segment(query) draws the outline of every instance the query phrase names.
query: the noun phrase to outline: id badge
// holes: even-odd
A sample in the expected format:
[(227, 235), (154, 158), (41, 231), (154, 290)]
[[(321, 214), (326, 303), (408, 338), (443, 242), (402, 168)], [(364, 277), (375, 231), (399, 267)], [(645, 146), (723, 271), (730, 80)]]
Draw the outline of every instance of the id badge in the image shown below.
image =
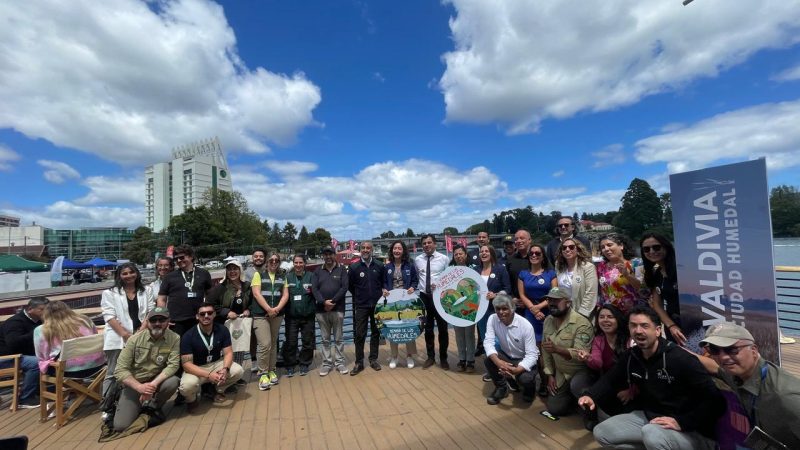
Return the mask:
[(293, 299), (294, 301), (298, 301), (302, 300), (302, 295), (295, 295)]
[(208, 355), (206, 359), (207, 363), (211, 363), (213, 358), (212, 359), (212, 355)]
[(197, 293), (193, 292), (189, 292), (188, 294), (187, 292), (187, 298), (195, 298), (197, 297)]

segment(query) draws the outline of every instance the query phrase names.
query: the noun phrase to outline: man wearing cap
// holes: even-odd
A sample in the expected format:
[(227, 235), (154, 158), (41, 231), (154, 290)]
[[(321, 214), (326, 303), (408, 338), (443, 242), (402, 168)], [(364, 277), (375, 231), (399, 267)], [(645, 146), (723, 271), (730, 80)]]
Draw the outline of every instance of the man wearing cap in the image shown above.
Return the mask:
[(586, 385), (589, 374), (587, 366), (577, 356), (579, 350), (590, 351), (594, 332), (592, 325), (586, 318), (572, 308), (572, 301), (564, 290), (554, 286), (546, 296), (550, 315), (545, 320), (543, 326), (542, 356), (548, 392), (550, 396), (547, 402), (548, 410), (551, 414), (558, 416), (570, 414), (574, 409), (576, 397), (581, 393), (576, 390)]
[(214, 403), (226, 402), (225, 389), (237, 382), (242, 376), (243, 370), (241, 366), (233, 361), (232, 341), (230, 333), (225, 326), (214, 321), (215, 309), (213, 304), (206, 302), (199, 307), (197, 315), (198, 325), (187, 331), (181, 339), (180, 349), (181, 361), (184, 371), (180, 381), (179, 391), (186, 398), (187, 412), (194, 412), (198, 406), (197, 395), (200, 386), (207, 382), (212, 384), (215, 388)]
[(180, 363), (180, 336), (168, 329), (170, 313), (166, 308), (156, 307), (147, 316), (147, 331), (137, 333), (130, 337), (119, 355), (114, 375), (124, 386), (119, 398), (113, 421), (114, 431), (122, 431), (129, 427), (139, 415), (144, 405), (159, 413), (163, 405), (178, 389), (179, 379), (175, 375)]
[(507, 259), (515, 252), (514, 245), (514, 235), (506, 235), (503, 239), (502, 243), (503, 245), (503, 255), (499, 257), (497, 261), (501, 264), (507, 269)]
[[(338, 264), (335, 258), (335, 253), (332, 247), (325, 247), (322, 251), (324, 264), (316, 272), (316, 276), (312, 283), (312, 292), (316, 305), (316, 319), (319, 325), (322, 351), (322, 362), (319, 375), (326, 376), (335, 367), (340, 374), (348, 373), (344, 356), (343, 329), (343, 324), (345, 309), (345, 300), (348, 286), (347, 271), (345, 267)], [(331, 345), (331, 336), (333, 336), (335, 357), (332, 352)]]
[(788, 448), (800, 448), (800, 383), (799, 379), (785, 370), (763, 359), (752, 335), (746, 328), (733, 323), (725, 322), (708, 328), (705, 338), (700, 342), (716, 365), (715, 374), (725, 382), (737, 396), (749, 419), (751, 427), (756, 426), (767, 435), (780, 442)]
[(487, 400), (488, 404), (495, 405), (508, 395), (508, 390), (518, 391), (522, 389), (523, 401), (528, 402), (533, 401), (535, 388), (535, 366), (539, 354), (532, 325), (523, 317), (514, 312), (515, 306), (511, 297), (506, 294), (498, 294), (493, 301), (493, 306), (496, 314), (491, 315), (488, 320), (484, 346), (486, 352), (485, 367), (495, 385), (495, 390)]
[(619, 448), (678, 449), (716, 449), (715, 434), (715, 425), (725, 409), (725, 401), (706, 370), (692, 354), (661, 337), (662, 323), (657, 313), (649, 306), (636, 306), (629, 313), (629, 331), (636, 345), (626, 351), (612, 368), (601, 377), (577, 403), (586, 410), (595, 411), (598, 403), (621, 390), (635, 386), (638, 391), (635, 398), (637, 408), (629, 413), (616, 415), (594, 426), (593, 435), (603, 447)]
[(545, 252), (550, 264), (554, 266), (557, 255), (558, 249), (562, 241), (566, 239), (576, 239), (581, 242), (589, 253), (591, 256), (591, 243), (586, 237), (577, 235), (575, 222), (572, 216), (560, 216), (555, 227), (556, 236), (547, 244)]

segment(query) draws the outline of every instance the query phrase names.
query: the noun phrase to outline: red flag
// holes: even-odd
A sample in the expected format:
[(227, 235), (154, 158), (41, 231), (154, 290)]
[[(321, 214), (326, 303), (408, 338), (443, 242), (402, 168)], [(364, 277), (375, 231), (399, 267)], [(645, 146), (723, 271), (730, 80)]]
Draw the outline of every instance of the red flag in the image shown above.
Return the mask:
[(349, 251), (351, 251), (351, 252), (355, 250), (355, 241), (351, 239), (350, 241), (349, 239)]
[(413, 245), (413, 252), (416, 253), (417, 251), (417, 246), (416, 241)]
[(331, 238), (331, 246), (334, 250), (335, 251), (338, 247), (339, 242), (334, 238)]
[(467, 238), (465, 237), (460, 237), (458, 240), (460, 244), (466, 248), (468, 244)]
[(452, 238), (450, 235), (446, 235), (445, 239), (446, 241), (446, 248), (448, 253), (452, 253), (453, 249), (453, 245)]

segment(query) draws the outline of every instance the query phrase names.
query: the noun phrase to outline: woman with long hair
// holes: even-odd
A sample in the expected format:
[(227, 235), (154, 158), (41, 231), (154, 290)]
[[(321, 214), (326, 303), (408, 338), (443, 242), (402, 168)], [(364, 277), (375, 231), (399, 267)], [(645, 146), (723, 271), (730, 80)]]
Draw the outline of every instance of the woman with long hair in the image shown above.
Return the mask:
[(267, 260), (267, 269), (263, 276), (257, 271), (251, 281), (252, 301), (250, 309), (254, 318), (253, 328), (257, 341), (257, 363), (259, 371), (259, 390), (268, 390), (272, 386), (278, 384), (279, 380), (276, 370), (278, 344), (277, 339), (289, 297), (285, 271), (280, 268), (280, 255), (276, 252), (272, 252)]
[[(75, 313), (68, 305), (61, 301), (51, 301), (45, 307), (42, 318), (43, 323), (35, 328), (33, 336), (35, 352), (39, 362), (39, 368), (42, 373), (54, 373), (49, 363), (58, 360), (61, 352), (63, 342), (69, 339), (97, 334), (97, 328), (87, 316)], [(83, 378), (94, 374), (105, 362), (105, 352), (100, 352), (65, 361), (66, 365), (66, 373), (71, 377)]]
[[(499, 294), (509, 294), (512, 292), (511, 287), (510, 276), (504, 264), (498, 262), (496, 251), (491, 245), (480, 245), (479, 252), (480, 266), (477, 270), (482, 278), (486, 281), (487, 287), (487, 298), (489, 305), (487, 311), (477, 324), (479, 339), (479, 346), (478, 350), (479, 354), (485, 353), (483, 346), (488, 320), (490, 315), (494, 314), (494, 309), (492, 303), (495, 297)], [(482, 379), (486, 382), (492, 381), (487, 372)]]
[[(476, 346), (475, 337), (475, 325), (471, 325), (464, 327), (454, 326), (454, 333), (456, 338), (457, 350), (459, 361), (456, 367), (458, 372), (462, 372), (466, 371), (473, 372), (475, 365), (475, 350)], [(458, 244), (453, 247), (453, 256), (450, 262), (449, 266), (468, 266), (468, 255), (466, 249), (463, 245)]]
[(649, 303), (659, 316), (664, 326), (666, 337), (682, 346), (688, 341), (680, 327), (680, 313), (675, 251), (674, 247), (670, 241), (662, 235), (651, 232), (646, 232), (639, 243), (643, 262), (644, 284), (649, 292)]
[(588, 250), (580, 240), (569, 238), (563, 240), (558, 247), (555, 264), (557, 273), (558, 286), (569, 295), (576, 311), (588, 319), (597, 306), (597, 273)]
[[(241, 316), (246, 317), (250, 317), (250, 307), (252, 295), (251, 287), (249, 282), (245, 281), (244, 271), (240, 262), (236, 260), (231, 260), (225, 263), (225, 277), (220, 283), (213, 287), (209, 293), (207, 301), (214, 305), (216, 313), (215, 320), (223, 325), (228, 320), (234, 320)], [(233, 352), (234, 362), (242, 365), (244, 361), (244, 356), (245, 352), (240, 351)], [(241, 379), (239, 384), (244, 384)]]
[[(408, 294), (412, 294), (419, 282), (417, 271), (415, 264), (409, 260), (408, 248), (402, 240), (396, 240), (391, 244), (390, 249), (389, 262), (385, 265), (383, 295), (388, 296), (390, 290), (397, 289), (405, 289)], [(411, 341), (406, 343), (407, 368), (413, 368), (415, 365), (415, 357), (417, 353), (416, 341)], [(390, 358), (389, 365), (390, 369), (396, 368), (399, 354), (399, 345), (394, 342), (390, 342)]]
[(127, 262), (118, 266), (114, 278), (114, 286), (104, 291), (101, 298), (101, 308), (106, 327), (104, 335), (104, 348), (108, 366), (108, 370), (103, 385), (103, 394), (107, 391), (113, 380), (117, 359), (127, 339), (139, 330), (145, 322), (148, 312), (154, 308), (156, 300), (152, 290), (144, 288), (140, 271), (134, 263)]
[(628, 312), (635, 306), (645, 304), (638, 293), (642, 283), (635, 277), (635, 271), (639, 261), (633, 261), (633, 253), (627, 238), (619, 233), (608, 233), (599, 239), (601, 254), (604, 260), (597, 264), (597, 274), (599, 285), (599, 306), (610, 303), (618, 308), (627, 316)]

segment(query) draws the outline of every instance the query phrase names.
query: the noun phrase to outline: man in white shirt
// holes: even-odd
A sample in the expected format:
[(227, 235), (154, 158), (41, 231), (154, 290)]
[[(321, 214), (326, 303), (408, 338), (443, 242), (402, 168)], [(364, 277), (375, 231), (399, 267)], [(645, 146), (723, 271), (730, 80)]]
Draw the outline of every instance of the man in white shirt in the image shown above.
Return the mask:
[(432, 298), (433, 288), (438, 280), (439, 274), (447, 268), (449, 261), (445, 255), (436, 251), (436, 244), (435, 237), (431, 234), (424, 234), (420, 240), (424, 253), (415, 257), (415, 265), (418, 273), (419, 281), (418, 290), (426, 310), (425, 330), (424, 335), (427, 353), (427, 358), (422, 368), (429, 368), (435, 364), (434, 336), (434, 321), (438, 327), (440, 363), (442, 369), (449, 370), (449, 364), (447, 360), (447, 349), (449, 344), (448, 325), (435, 309)]
[(535, 387), (535, 367), (539, 354), (532, 325), (523, 317), (515, 313), (515, 303), (509, 295), (499, 293), (492, 302), (496, 314), (489, 317), (484, 343), (486, 353), (485, 366), (495, 385), (495, 390), (487, 399), (488, 404), (495, 405), (508, 395), (509, 389), (513, 391), (522, 390), (524, 402), (533, 402)]

